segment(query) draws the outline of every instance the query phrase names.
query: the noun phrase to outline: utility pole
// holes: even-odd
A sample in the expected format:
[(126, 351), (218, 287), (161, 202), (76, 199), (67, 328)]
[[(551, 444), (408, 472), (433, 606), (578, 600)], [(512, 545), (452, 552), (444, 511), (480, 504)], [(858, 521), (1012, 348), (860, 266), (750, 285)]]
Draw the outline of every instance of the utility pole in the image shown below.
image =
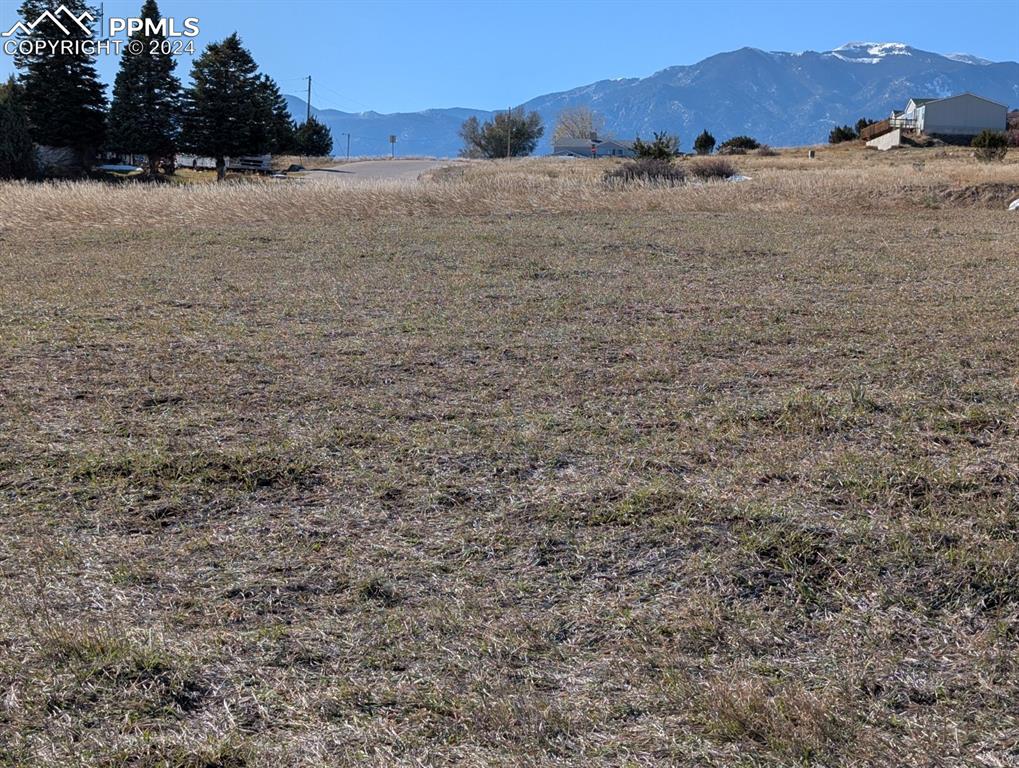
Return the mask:
[(312, 82), (312, 77), (309, 75), (307, 78), (308, 83), (307, 90), (307, 101), (306, 124), (310, 122), (311, 112), (311, 104)]
[(350, 147), (351, 135), (348, 131), (347, 133), (343, 133), (340, 135), (345, 135), (347, 140), (346, 145), (346, 158), (349, 162), (350, 156)]
[(507, 159), (511, 158), (511, 144), (512, 122), (512, 108), (510, 107), (507, 111)]

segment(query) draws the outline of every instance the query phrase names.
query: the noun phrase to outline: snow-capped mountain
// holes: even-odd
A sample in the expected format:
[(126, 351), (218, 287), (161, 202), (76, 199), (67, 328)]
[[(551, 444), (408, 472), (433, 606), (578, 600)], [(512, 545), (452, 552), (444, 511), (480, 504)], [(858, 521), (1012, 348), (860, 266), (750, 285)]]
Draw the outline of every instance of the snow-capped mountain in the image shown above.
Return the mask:
[[(941, 97), (968, 91), (1014, 107), (1019, 106), (1019, 62), (991, 62), (964, 53), (944, 55), (921, 50), (899, 42), (852, 42), (830, 51), (772, 52), (749, 48), (718, 54), (691, 65), (670, 67), (647, 77), (599, 81), (567, 91), (536, 97), (522, 106), (539, 112), (546, 122), (546, 138), (537, 151), (546, 151), (556, 116), (563, 108), (586, 105), (605, 116), (607, 130), (620, 137), (647, 136), (658, 129), (680, 134), (682, 148), (689, 149), (696, 134), (706, 127), (720, 141), (737, 134), (748, 134), (775, 146), (824, 142), (832, 125), (852, 123), (861, 117), (882, 118), (912, 97)], [(466, 109), (434, 109), (423, 112), (386, 115), (316, 110), (317, 116), (332, 128), (337, 150), (345, 150), (340, 141), (340, 132), (352, 133), (352, 154), (389, 154), (388, 134), (401, 136), (397, 148), (402, 154), (455, 155), (461, 145), (456, 131), (467, 116), (490, 117), (490, 112)], [(292, 113), (304, 115), (304, 102), (290, 96)]]
[(968, 54), (962, 53), (950, 53), (945, 56), (952, 60), (975, 65), (988, 65), (993, 63), (992, 61)]
[(886, 58), (892, 56), (909, 56), (913, 55), (913, 49), (902, 43), (877, 43), (856, 42), (848, 43), (825, 54), (848, 62), (867, 64), (879, 64)]

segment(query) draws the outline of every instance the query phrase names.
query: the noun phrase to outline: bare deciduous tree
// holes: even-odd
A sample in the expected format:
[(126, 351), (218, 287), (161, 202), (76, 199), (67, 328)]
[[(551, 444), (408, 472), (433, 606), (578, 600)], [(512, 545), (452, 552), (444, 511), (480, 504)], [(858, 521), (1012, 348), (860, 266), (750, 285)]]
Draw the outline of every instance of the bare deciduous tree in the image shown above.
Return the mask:
[(586, 140), (591, 138), (592, 133), (600, 134), (604, 127), (604, 117), (589, 108), (584, 106), (564, 109), (558, 116), (553, 135), (553, 142), (560, 141), (564, 139), (581, 139)]

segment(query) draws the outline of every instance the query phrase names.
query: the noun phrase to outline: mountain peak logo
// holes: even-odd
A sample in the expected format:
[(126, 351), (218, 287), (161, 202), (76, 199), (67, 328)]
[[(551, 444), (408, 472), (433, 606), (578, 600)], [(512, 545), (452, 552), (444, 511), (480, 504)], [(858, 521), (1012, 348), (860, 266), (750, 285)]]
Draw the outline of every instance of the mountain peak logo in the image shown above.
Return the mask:
[(65, 36), (70, 35), (74, 24), (87, 35), (92, 36), (91, 24), (95, 19), (93, 15), (86, 10), (77, 16), (64, 5), (60, 5), (55, 12), (48, 10), (43, 11), (33, 22), (27, 24), (19, 19), (7, 32), (2, 33), (1, 37), (10, 37), (18, 33), (28, 34), (35, 30), (37, 26), (45, 20), (49, 21), (62, 31)]
[[(124, 52), (134, 55), (195, 55), (195, 38), (200, 34), (198, 17), (186, 17), (180, 25), (174, 17), (151, 18), (133, 17), (106, 17), (97, 35), (92, 31), (97, 19), (87, 9), (77, 14), (62, 4), (54, 10), (50, 6), (30, 22), (19, 20), (8, 30), (0, 34), (3, 52), (10, 56), (35, 57), (66, 55), (81, 55), (85, 56), (112, 55), (120, 56)], [(43, 22), (48, 22), (41, 30), (36, 30)]]

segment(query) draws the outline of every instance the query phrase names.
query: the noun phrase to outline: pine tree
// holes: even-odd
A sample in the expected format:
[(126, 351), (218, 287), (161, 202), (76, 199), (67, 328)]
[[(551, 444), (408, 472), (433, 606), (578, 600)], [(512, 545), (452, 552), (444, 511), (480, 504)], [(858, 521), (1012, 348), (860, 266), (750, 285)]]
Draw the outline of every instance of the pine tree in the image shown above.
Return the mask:
[(275, 154), (286, 154), (296, 151), (296, 136), (297, 126), (291, 117), (287, 103), (280, 90), (277, 83), (270, 77), (263, 75), (261, 81), (264, 97), (272, 114), (272, 119), (270, 127), (269, 151)]
[(301, 124), (296, 133), (296, 146), (300, 155), (313, 156), (325, 156), (331, 154), (333, 142), (329, 128), (314, 117), (310, 117), (307, 122)]
[(225, 179), (226, 157), (261, 154), (269, 148), (273, 116), (254, 59), (242, 45), (239, 37), (234, 33), (221, 42), (209, 44), (193, 63), (191, 87), (185, 91), (182, 144), (196, 153), (216, 158), (217, 180)]
[(744, 154), (748, 151), (760, 148), (760, 143), (752, 137), (744, 135), (738, 135), (730, 138), (718, 145), (717, 150), (717, 154), (727, 155)]
[[(147, 156), (149, 173), (155, 174), (159, 159), (173, 156), (179, 132), (180, 82), (174, 74), (175, 58), (160, 45), (166, 40), (164, 35), (157, 33), (149, 35), (144, 28), (130, 38), (143, 42), (142, 53), (131, 53), (125, 46), (120, 69), (115, 80), (109, 123), (108, 146), (119, 151)], [(139, 17), (157, 22), (160, 16), (156, 0), (145, 0)]]
[[(22, 72), (23, 102), (34, 141), (41, 145), (73, 148), (78, 155), (79, 161), (84, 162), (101, 146), (104, 138), (106, 98), (94, 66), (94, 58), (74, 43), (91, 39), (90, 35), (76, 23), (63, 18), (68, 31), (66, 35), (51, 19), (46, 18), (33, 29), (26, 28), (56, 4), (43, 0), (24, 0), (19, 11), (26, 26), (18, 35), (19, 41), (53, 41), (59, 44), (52, 50), (21, 52), (20, 45), (14, 63)], [(96, 13), (82, 0), (64, 0), (62, 7), (79, 19), (86, 13)], [(72, 42), (71, 46), (58, 45), (67, 40)]]
[(834, 127), (830, 132), (828, 140), (830, 144), (835, 144), (856, 140), (859, 136), (852, 126), (846, 125)]
[(714, 148), (716, 143), (716, 138), (705, 129), (701, 134), (697, 136), (694, 142), (694, 150), (699, 155), (710, 155)]
[(855, 124), (855, 130), (858, 137), (863, 131), (863, 130), (871, 125), (875, 124), (876, 121), (870, 119), (865, 117), (861, 117)]
[(653, 141), (645, 142), (638, 137), (633, 141), (632, 148), (635, 156), (639, 158), (652, 158), (660, 160), (671, 161), (678, 153), (679, 137), (662, 132), (655, 132)]
[(5, 85), (0, 85), (0, 179), (27, 178), (36, 175), (35, 149), (30, 135), (28, 119), (21, 101), (22, 93), (17, 83), (12, 76)]

